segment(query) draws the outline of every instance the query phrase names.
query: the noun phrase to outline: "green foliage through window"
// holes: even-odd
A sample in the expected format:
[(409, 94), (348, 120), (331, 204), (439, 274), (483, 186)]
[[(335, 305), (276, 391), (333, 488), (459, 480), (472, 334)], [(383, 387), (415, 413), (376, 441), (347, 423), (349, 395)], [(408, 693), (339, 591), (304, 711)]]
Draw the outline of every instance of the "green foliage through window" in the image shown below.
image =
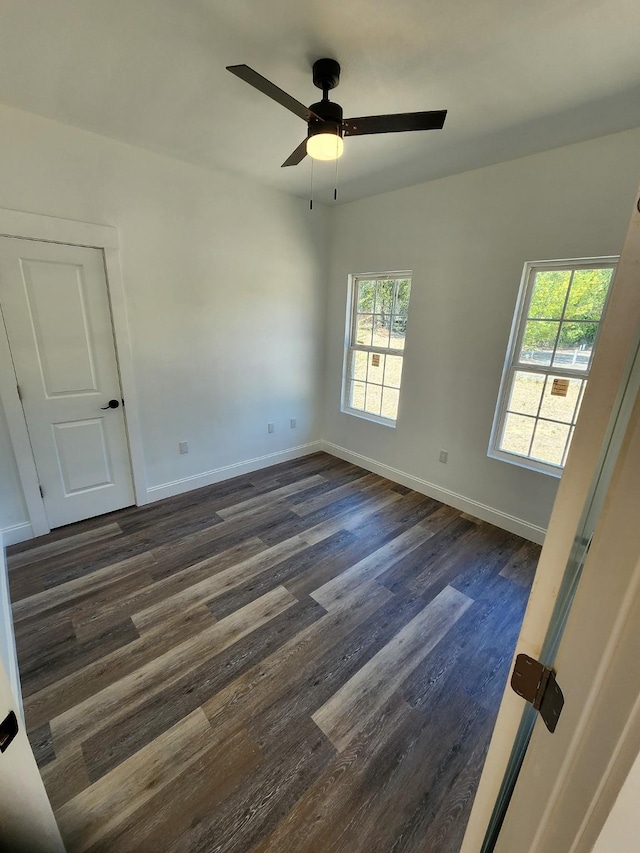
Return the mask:
[(527, 276), (522, 312), (514, 321), (517, 331), (496, 413), (493, 451), (531, 461), (531, 466), (543, 470), (558, 470), (564, 466), (583, 398), (599, 327), (615, 267), (611, 263), (599, 265), (531, 265)]
[(537, 272), (531, 299), (523, 343), (523, 349), (549, 349), (553, 347), (559, 332), (559, 322), (540, 322), (564, 319), (558, 344), (560, 348), (583, 347), (593, 347), (613, 272), (610, 267), (577, 270), (546, 270)]
[(353, 300), (351, 308), (350, 335), (344, 390), (344, 403), (347, 411), (355, 411), (392, 424), (397, 420), (411, 283), (411, 279), (407, 277), (353, 278)]

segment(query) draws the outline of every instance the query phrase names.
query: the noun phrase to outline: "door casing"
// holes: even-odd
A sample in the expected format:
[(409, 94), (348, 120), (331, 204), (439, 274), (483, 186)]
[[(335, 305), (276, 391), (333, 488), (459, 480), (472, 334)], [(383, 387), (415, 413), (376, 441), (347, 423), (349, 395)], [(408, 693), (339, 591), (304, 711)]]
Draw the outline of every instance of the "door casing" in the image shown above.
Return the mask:
[[(140, 506), (148, 502), (141, 430), (122, 275), (120, 263), (118, 232), (114, 227), (4, 209), (0, 209), (0, 236), (65, 244), (99, 249), (103, 255), (118, 366), (123, 397), (126, 401), (125, 420), (136, 504)], [(38, 477), (20, 399), (18, 395), (11, 353), (4, 324), (0, 322), (0, 401), (4, 409), (30, 523), (32, 537), (49, 533), (50, 528), (39, 489)], [(26, 534), (19, 538), (29, 538), (29, 529)]]

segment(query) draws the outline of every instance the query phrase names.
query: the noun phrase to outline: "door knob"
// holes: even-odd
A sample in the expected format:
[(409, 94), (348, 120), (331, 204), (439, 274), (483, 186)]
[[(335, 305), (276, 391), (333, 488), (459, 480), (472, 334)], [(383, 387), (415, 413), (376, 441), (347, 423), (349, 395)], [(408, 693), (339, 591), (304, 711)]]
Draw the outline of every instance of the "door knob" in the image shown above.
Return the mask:
[(100, 410), (112, 409), (116, 409), (118, 408), (120, 404), (118, 400), (117, 399), (113, 399), (108, 402), (107, 406), (103, 407), (99, 407), (102, 409)]

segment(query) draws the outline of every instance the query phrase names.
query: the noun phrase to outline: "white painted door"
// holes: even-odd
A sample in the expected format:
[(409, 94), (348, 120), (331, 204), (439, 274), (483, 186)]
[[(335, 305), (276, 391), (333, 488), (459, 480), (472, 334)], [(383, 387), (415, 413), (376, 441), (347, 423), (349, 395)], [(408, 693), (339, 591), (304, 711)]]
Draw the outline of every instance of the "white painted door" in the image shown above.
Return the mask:
[[(640, 413), (640, 392), (636, 391), (636, 403), (601, 514), (555, 662), (556, 676), (565, 696), (565, 705), (553, 736), (537, 721), (495, 849), (499, 853), (590, 853), (621, 784), (640, 748), (640, 669), (637, 662), (640, 645)], [(640, 839), (628, 837), (626, 849), (630, 852), (640, 850)]]
[[(135, 503), (103, 256), (97, 249), (11, 238), (0, 238), (0, 302), (49, 525), (55, 527), (102, 514)], [(118, 408), (108, 408), (109, 400), (117, 401)]]
[(53, 813), (16, 705), (3, 664), (0, 659), (0, 724), (12, 711), (18, 723), (18, 733), (0, 754), (0, 850), (14, 853), (64, 853), (64, 848)]

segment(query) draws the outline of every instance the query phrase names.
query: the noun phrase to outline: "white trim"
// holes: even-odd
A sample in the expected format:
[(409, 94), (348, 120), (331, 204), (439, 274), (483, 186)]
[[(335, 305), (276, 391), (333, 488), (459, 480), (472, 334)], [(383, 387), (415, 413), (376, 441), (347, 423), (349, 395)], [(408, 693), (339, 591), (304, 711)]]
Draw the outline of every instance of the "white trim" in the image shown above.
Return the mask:
[[(350, 380), (348, 375), (351, 351), (397, 356), (404, 360), (405, 349), (397, 349), (390, 346), (382, 347), (354, 343), (356, 337), (358, 281), (362, 280), (371, 281), (381, 281), (392, 280), (397, 281), (409, 279), (411, 287), (413, 284), (413, 271), (402, 271), (367, 274), (349, 274), (347, 282), (347, 303), (343, 360), (341, 400), (340, 412), (389, 427), (395, 428), (397, 424), (397, 418), (389, 418), (366, 411), (354, 408), (348, 404)], [(394, 285), (394, 295), (393, 304), (395, 308), (397, 289)], [(364, 381), (365, 387), (369, 384), (367, 367), (367, 377)], [(385, 386), (383, 377), (381, 387), (381, 395)], [(398, 387), (399, 399), (401, 389)], [(390, 317), (395, 316), (392, 310)]]
[(0, 535), (5, 547), (7, 547), (34, 538), (34, 532), (31, 524), (27, 522), (14, 525), (0, 529)]
[(93, 248), (119, 248), (118, 231), (111, 226), (65, 219), (44, 215), (0, 208), (0, 236), (77, 245)]
[(363, 410), (355, 409), (345, 406), (341, 411), (341, 413), (351, 415), (358, 418), (390, 428), (394, 429), (398, 426), (396, 420), (389, 419), (366, 412)]
[(327, 441), (320, 442), (325, 451), (337, 457), (353, 463), (393, 481), (401, 484), (462, 511), (467, 512), (483, 520), (538, 544), (543, 544), (546, 533), (545, 529), (521, 519), (422, 479)]
[[(489, 457), (558, 478), (562, 476), (564, 465), (557, 466), (529, 456), (509, 452), (499, 447), (499, 442), (502, 438), (506, 417), (507, 407), (515, 371), (544, 374), (546, 376), (557, 375), (584, 380), (585, 384), (581, 393), (584, 394), (598, 340), (601, 322), (607, 308), (608, 294), (606, 299), (592, 351), (591, 361), (586, 371), (577, 371), (551, 365), (521, 365), (517, 359), (520, 352), (537, 272), (541, 270), (568, 270), (572, 272), (582, 269), (613, 267), (612, 283), (620, 256), (600, 256), (592, 258), (588, 258), (525, 262), (523, 269), (504, 362), (487, 453)], [(537, 424), (541, 408), (533, 419)], [(568, 452), (565, 446), (564, 458)], [(568, 289), (566, 299), (570, 295)]]
[(507, 462), (518, 467), (546, 474), (560, 480), (563, 473), (563, 467), (558, 467), (552, 466), (526, 456), (495, 449), (490, 447), (487, 456), (494, 459)]
[(18, 708), (24, 721), (24, 713), (17, 653), (15, 641), (8, 577), (8, 570), (5, 557), (5, 545), (8, 544), (4, 536), (4, 531), (0, 531), (0, 624), (2, 631), (0, 638), (0, 645), (3, 651), (2, 659), (7, 668), (7, 674)]
[[(136, 504), (141, 505), (148, 502), (143, 448), (123, 280), (120, 264), (118, 232), (114, 227), (0, 208), (0, 236), (94, 248), (102, 251), (122, 395), (125, 401), (125, 421)], [(10, 348), (4, 324), (0, 322), (0, 402), (4, 407), (33, 536), (43, 535), (51, 531), (38, 486), (38, 478), (21, 403), (18, 396)]]
[(147, 502), (153, 502), (177, 495), (267, 467), (276, 464), (305, 456), (323, 449), (321, 441), (316, 441), (292, 448), (243, 461), (173, 481), (153, 486), (147, 488)]

